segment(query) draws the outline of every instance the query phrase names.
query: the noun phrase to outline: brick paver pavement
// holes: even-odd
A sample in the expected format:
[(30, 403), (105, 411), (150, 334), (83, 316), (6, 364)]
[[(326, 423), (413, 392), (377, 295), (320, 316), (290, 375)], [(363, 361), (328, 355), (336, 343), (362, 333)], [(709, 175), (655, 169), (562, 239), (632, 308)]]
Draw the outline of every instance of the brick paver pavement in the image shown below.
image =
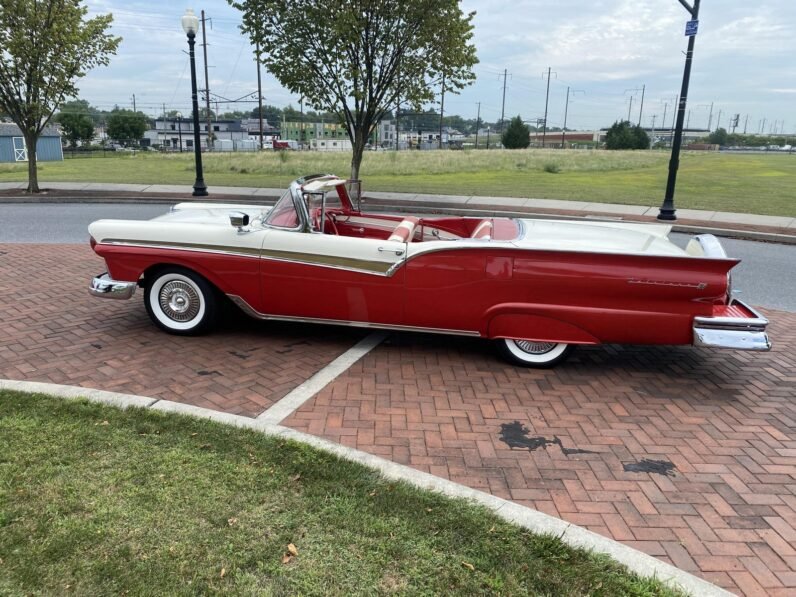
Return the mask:
[(87, 245), (0, 245), (0, 378), (52, 382), (162, 398), (249, 416), (257, 415), (354, 344), (364, 332), (349, 329), (256, 321), (232, 311), (219, 330), (208, 336), (189, 338), (168, 335), (155, 328), (146, 314), (140, 291), (129, 301), (100, 300), (87, 295), (90, 278), (104, 270), (104, 263)]
[(752, 595), (796, 594), (796, 314), (768, 311), (775, 350), (765, 354), (701, 350), (690, 348), (599, 347), (579, 349), (568, 362), (553, 371), (521, 370), (499, 362), (487, 342), (421, 335), (393, 335), (389, 342), (377, 348), (284, 422), (288, 425), (527, 505), (623, 542), (734, 591)]

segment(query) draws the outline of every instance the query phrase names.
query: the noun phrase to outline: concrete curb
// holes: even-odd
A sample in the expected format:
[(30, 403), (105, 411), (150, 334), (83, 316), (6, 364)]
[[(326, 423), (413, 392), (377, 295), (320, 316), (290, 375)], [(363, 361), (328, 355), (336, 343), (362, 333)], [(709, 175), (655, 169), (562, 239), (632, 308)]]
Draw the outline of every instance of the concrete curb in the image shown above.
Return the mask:
[(79, 387), (54, 384), (0, 379), (0, 388), (31, 393), (46, 393), (56, 397), (68, 399), (82, 398), (122, 408), (139, 407), (213, 420), (220, 423), (254, 430), (265, 434), (290, 439), (378, 470), (385, 478), (404, 481), (419, 488), (435, 491), (450, 497), (466, 499), (488, 508), (505, 520), (537, 533), (556, 535), (569, 546), (606, 554), (641, 576), (657, 578), (668, 585), (694, 595), (725, 597), (733, 594), (717, 586), (635, 549), (554, 517), (477, 490), (390, 461), (383, 458), (284, 427), (245, 417), (170, 401)]

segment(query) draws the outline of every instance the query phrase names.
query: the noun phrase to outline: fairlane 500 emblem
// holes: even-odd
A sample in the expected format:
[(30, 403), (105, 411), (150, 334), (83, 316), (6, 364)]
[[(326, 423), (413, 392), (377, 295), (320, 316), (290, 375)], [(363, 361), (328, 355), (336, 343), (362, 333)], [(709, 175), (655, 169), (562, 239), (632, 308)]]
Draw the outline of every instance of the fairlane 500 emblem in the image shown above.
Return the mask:
[(707, 283), (701, 282), (695, 284), (682, 282), (659, 280), (644, 280), (631, 278), (627, 280), (629, 284), (641, 284), (661, 286), (683, 287), (700, 289), (701, 291), (707, 287)]

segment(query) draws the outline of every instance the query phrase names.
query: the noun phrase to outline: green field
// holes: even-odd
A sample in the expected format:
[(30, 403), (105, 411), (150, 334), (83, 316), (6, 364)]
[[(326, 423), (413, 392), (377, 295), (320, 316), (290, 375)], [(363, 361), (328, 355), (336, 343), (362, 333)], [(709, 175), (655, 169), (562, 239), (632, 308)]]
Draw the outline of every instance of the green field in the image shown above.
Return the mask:
[[(669, 156), (667, 152), (647, 151), (625, 152), (529, 149), (525, 150), (366, 152), (361, 172), (365, 190), (466, 195), (528, 197), (655, 206), (661, 203), (665, 187)], [(748, 154), (726, 154), (686, 151), (681, 158), (676, 197), (676, 207), (775, 215), (796, 216), (796, 155)], [(292, 152), (205, 154), (204, 159), (207, 185), (281, 187), (296, 177), (317, 172), (329, 172), (346, 176), (350, 170), (348, 153)], [(189, 184), (193, 182), (193, 158), (191, 154), (156, 154), (143, 152), (104, 158), (86, 158), (41, 164), (40, 180), (132, 183)], [(0, 181), (26, 181), (25, 165), (0, 165)]]
[(373, 471), (303, 445), (198, 419), (134, 409), (125, 411), (100, 405), (0, 390), (0, 594), (5, 595), (473, 595), (675, 595), (655, 580), (639, 578), (606, 557), (568, 547), (557, 538), (537, 535), (503, 521), (482, 507), (383, 479)]

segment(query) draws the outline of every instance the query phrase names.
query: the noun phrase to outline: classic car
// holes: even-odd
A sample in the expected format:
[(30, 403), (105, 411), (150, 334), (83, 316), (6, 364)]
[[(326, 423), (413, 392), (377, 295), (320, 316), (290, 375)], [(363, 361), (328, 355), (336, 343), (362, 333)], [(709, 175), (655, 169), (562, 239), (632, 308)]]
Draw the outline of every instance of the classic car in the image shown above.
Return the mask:
[(211, 329), (224, 296), (254, 318), (419, 331), (479, 337), (494, 340), (506, 358), (521, 366), (549, 367), (563, 360), (575, 345), (610, 343), (681, 345), (760, 351), (770, 350), (766, 318), (732, 296), (730, 271), (739, 261), (728, 257), (714, 235), (696, 235), (684, 250), (668, 240), (669, 225), (604, 221), (575, 221), (497, 217), (411, 216), (368, 211), (359, 182), (321, 174), (295, 180), (274, 206), (200, 203), (178, 203), (167, 213), (148, 221), (100, 220), (89, 225), (92, 249), (106, 261), (108, 272), (93, 278), (89, 292), (96, 297), (128, 299), (141, 287), (147, 312), (157, 326), (171, 334), (194, 335)]

